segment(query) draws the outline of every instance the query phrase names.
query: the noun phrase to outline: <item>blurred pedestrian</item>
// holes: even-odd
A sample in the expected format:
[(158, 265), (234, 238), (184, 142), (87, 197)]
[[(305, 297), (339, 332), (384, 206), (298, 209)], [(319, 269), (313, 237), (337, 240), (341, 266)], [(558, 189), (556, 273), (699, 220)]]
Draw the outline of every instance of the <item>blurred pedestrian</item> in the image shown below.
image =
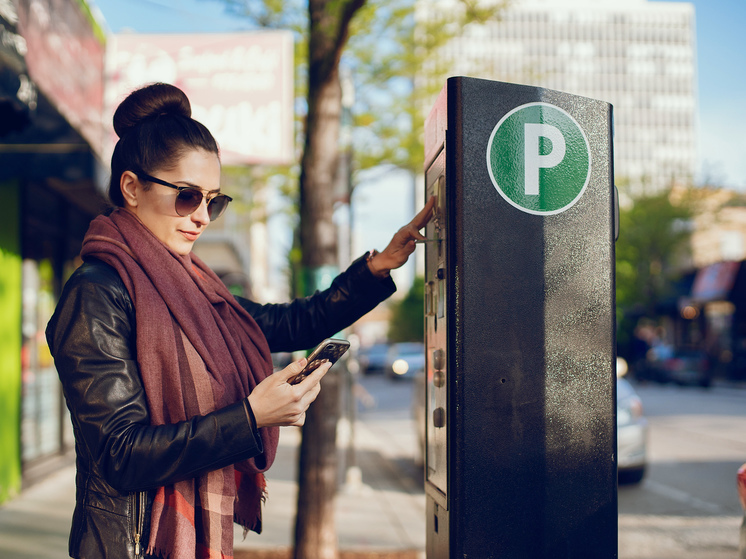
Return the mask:
[(114, 209), (93, 220), (82, 244), (83, 263), (66, 284), (46, 333), (74, 425), (77, 460), (77, 493), (69, 546), (73, 558), (194, 557), (232, 557), (234, 520), (248, 530), (261, 532), (261, 502), (265, 493), (264, 473), (273, 463), (278, 441), (278, 425), (303, 425), (307, 408), (318, 394), (327, 363), (296, 386), (288, 382), (305, 364), (304, 358), (273, 374), (270, 352), (307, 349), (349, 325), (396, 291), (388, 271), (405, 264), (433, 211), (433, 199), (408, 225), (399, 230), (383, 253), (367, 253), (337, 277), (329, 289), (287, 304), (263, 305), (232, 295), (215, 274), (190, 252), (195, 241), (225, 210), (232, 198), (220, 192), (219, 148), (207, 128), (191, 118), (189, 101), (180, 89), (166, 84), (155, 84), (135, 91), (120, 104), (113, 118), (119, 140), (112, 156), (109, 195)]
[(649, 337), (645, 327), (638, 324), (633, 331), (630, 347), (630, 355), (629, 362), (635, 379), (639, 381), (645, 380), (649, 380), (648, 353), (650, 349)]

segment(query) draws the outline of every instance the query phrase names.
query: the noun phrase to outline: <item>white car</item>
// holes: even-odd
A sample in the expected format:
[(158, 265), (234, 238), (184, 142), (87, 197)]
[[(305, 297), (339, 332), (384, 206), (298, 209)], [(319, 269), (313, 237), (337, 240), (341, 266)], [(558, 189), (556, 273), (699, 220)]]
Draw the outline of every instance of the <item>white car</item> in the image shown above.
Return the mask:
[(645, 473), (647, 462), (647, 453), (648, 423), (643, 413), (643, 408), (641, 400), (629, 382), (623, 378), (617, 377), (617, 439), (618, 479), (620, 483), (638, 483), (642, 481)]

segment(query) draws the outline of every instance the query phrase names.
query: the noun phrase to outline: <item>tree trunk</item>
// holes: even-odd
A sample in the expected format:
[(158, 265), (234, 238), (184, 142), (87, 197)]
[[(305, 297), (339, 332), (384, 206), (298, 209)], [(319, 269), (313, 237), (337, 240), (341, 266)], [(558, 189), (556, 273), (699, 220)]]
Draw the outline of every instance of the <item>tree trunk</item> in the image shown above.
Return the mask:
[[(301, 181), (301, 238), (306, 290), (310, 293), (325, 286), (319, 284), (317, 270), (337, 265), (337, 235), (332, 219), (332, 197), (338, 153), (337, 146), (341, 105), (341, 92), (336, 71), (316, 93), (314, 102), (309, 104), (307, 141), (302, 162)], [(334, 511), (337, 475), (336, 429), (339, 416), (339, 385), (335, 373), (329, 373), (322, 383), (322, 389), (316, 401), (308, 411), (302, 437), (299, 464), (299, 487), (295, 537), (295, 559), (337, 559), (338, 555)]]
[(340, 376), (337, 370), (327, 374), (323, 382), (320, 395), (308, 411), (302, 437), (299, 465), (299, 484), (297, 514), (295, 529), (295, 540), (294, 559), (338, 559), (338, 545), (334, 511), (335, 496), (337, 487), (338, 465), (336, 445), (336, 428), (339, 417), (339, 406)]
[[(342, 49), (347, 40), (349, 23), (355, 12), (364, 4), (365, 0), (309, 0), (309, 66), (308, 109), (304, 150), (301, 162), (300, 191), (300, 238), (307, 295), (325, 286), (318, 281), (321, 271), (337, 266), (337, 235), (332, 219), (335, 176), (338, 167), (340, 122), (342, 106), (339, 66)], [(298, 479), (299, 485), (295, 537), (294, 559), (338, 559), (334, 504), (338, 478), (337, 467), (336, 428), (340, 414), (339, 377), (335, 372), (325, 376), (320, 394), (307, 413), (301, 444)]]
[[(301, 166), (300, 189), (301, 237), (302, 261), (305, 268), (311, 270), (326, 266), (333, 266), (337, 264), (337, 241), (336, 230), (332, 220), (334, 187), (339, 155), (338, 147), (341, 111), (341, 90), (338, 71), (336, 66), (323, 83), (319, 83), (315, 91), (309, 91), (309, 101), (306, 140)], [(307, 295), (320, 286), (312, 285), (306, 289)]]

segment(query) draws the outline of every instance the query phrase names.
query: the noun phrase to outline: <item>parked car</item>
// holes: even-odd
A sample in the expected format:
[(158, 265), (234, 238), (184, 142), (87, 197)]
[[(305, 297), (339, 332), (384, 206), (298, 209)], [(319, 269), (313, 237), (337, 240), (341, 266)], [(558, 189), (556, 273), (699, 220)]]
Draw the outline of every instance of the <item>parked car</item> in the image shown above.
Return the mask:
[(623, 484), (631, 484), (641, 482), (644, 476), (647, 464), (647, 452), (648, 422), (644, 416), (642, 402), (632, 386), (626, 379), (617, 376), (617, 443), (618, 481)]
[(385, 373), (389, 378), (414, 378), (417, 373), (424, 370), (425, 366), (425, 353), (424, 344), (420, 342), (402, 342), (391, 345), (388, 352)]
[[(632, 484), (641, 482), (645, 474), (647, 463), (648, 422), (644, 415), (642, 401), (630, 383), (622, 377), (627, 369), (625, 360), (621, 359), (618, 365), (617, 388), (617, 443), (618, 481), (622, 484)], [(424, 464), (425, 449), (426, 397), (426, 373), (422, 371), (415, 376), (415, 388), (413, 392), (412, 412), (415, 418), (415, 427), (419, 448), (414, 460), (419, 464)]]
[(739, 496), (742, 507), (744, 510), (744, 516), (741, 527), (740, 534), (739, 552), (738, 559), (746, 559), (746, 464), (743, 464), (739, 469), (737, 473), (737, 484)]
[(360, 365), (360, 371), (364, 374), (370, 374), (383, 373), (389, 363), (388, 359), (389, 345), (384, 343), (380, 343), (365, 347), (360, 348), (358, 355), (358, 361)]
[(712, 372), (707, 354), (701, 350), (694, 350), (680, 349), (674, 351), (672, 355), (657, 363), (658, 372), (657, 377), (663, 382), (673, 382), (682, 385), (692, 385), (704, 387), (709, 387), (712, 382)]

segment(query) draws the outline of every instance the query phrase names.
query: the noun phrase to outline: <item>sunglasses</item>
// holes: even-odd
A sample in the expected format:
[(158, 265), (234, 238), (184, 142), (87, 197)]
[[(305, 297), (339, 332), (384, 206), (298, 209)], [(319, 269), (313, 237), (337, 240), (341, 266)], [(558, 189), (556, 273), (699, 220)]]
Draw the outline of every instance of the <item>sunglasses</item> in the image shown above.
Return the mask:
[(207, 198), (207, 208), (210, 221), (214, 221), (223, 214), (232, 199), (231, 197), (221, 193), (204, 193), (200, 188), (189, 186), (178, 186), (144, 173), (140, 172), (135, 172), (140, 179), (159, 184), (174, 189), (178, 191), (175, 201), (175, 209), (177, 214), (182, 217), (188, 216), (198, 209), (204, 198)]

